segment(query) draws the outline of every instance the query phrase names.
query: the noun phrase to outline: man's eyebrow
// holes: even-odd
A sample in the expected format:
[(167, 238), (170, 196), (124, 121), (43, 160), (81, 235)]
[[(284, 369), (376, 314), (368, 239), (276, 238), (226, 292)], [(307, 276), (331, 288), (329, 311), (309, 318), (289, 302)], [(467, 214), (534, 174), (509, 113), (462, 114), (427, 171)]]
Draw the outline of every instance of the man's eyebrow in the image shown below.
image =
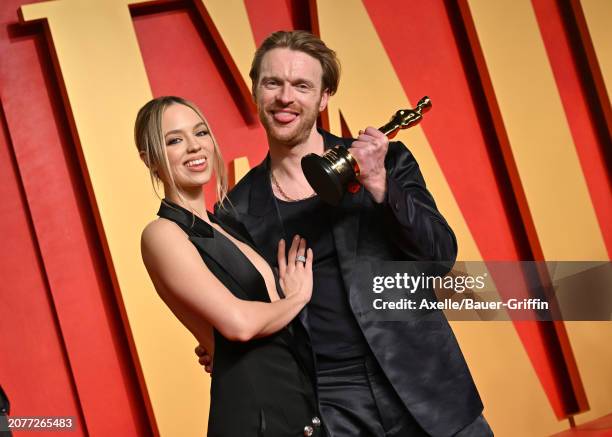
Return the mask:
[[(164, 137), (165, 137), (171, 134), (177, 133), (181, 133), (184, 131), (181, 129), (174, 129), (176, 130), (172, 130), (165, 133)], [(198, 123), (193, 127), (194, 130), (202, 126), (206, 126), (206, 124), (202, 121)]]
[(293, 79), (292, 83), (295, 84), (303, 83), (308, 85), (314, 87), (314, 83), (311, 81), (307, 79), (302, 78), (298, 78), (294, 80)]
[[(293, 85), (301, 83), (307, 84), (308, 86), (313, 87), (315, 86), (314, 82), (304, 78), (299, 78), (299, 77), (292, 80), (290, 81)], [(267, 80), (284, 81), (280, 77), (272, 75), (270, 76), (262, 76), (260, 80), (260, 82)]]
[(275, 80), (279, 80), (281, 79), (277, 76), (272, 75), (268, 76), (262, 76), (260, 80), (262, 81), (264, 80), (271, 79)]

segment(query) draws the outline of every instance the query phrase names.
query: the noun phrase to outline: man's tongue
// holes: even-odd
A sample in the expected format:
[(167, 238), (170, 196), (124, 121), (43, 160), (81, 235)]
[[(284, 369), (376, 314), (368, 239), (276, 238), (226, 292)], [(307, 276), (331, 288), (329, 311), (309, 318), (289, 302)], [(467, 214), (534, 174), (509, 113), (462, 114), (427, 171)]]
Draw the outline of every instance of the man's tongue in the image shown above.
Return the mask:
[(280, 111), (278, 111), (274, 113), (274, 118), (277, 122), (282, 123), (289, 123), (293, 121), (297, 116), (296, 114), (288, 112)]

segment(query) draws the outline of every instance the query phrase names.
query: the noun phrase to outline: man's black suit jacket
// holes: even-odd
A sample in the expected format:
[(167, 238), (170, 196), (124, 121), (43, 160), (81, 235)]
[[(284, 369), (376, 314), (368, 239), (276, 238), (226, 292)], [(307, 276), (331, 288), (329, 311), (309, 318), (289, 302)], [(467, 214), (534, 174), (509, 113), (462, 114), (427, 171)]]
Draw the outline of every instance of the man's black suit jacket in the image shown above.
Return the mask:
[[(355, 194), (347, 193), (338, 207), (333, 210), (333, 234), (342, 274), (351, 307), (369, 345), (385, 374), (410, 412), (424, 429), (433, 436), (451, 436), (481, 415), (483, 406), (455, 337), (442, 311), (430, 312), (420, 319), (406, 322), (373, 321), (360, 311), (359, 296), (352, 295), (353, 269), (362, 261), (454, 261), (458, 251), (454, 234), (437, 208), (431, 195), (427, 190), (416, 160), (402, 142), (391, 142), (385, 161), (387, 172), (387, 194), (383, 204), (376, 204), (363, 187)], [(217, 217), (247, 235), (271, 265), (276, 265), (277, 242), (283, 237), (282, 225), (276, 210), (269, 174), (269, 157), (264, 162), (250, 170), (233, 189), (228, 196), (233, 206), (216, 209)], [(338, 145), (349, 147), (353, 140), (336, 137), (320, 129), (326, 149)], [(307, 307), (300, 315), (300, 319), (308, 331)]]

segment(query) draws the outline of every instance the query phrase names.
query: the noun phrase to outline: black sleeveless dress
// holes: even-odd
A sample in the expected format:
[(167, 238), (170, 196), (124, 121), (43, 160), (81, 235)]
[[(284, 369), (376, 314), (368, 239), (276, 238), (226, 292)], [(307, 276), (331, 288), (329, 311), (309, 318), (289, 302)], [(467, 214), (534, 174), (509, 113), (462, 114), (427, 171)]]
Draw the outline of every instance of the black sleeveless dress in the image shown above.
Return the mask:
[[(295, 345), (294, 324), (270, 336), (245, 342), (229, 341), (214, 329), (215, 352), (211, 388), (211, 402), (208, 429), (208, 437), (259, 437), (322, 436), (316, 397), (308, 361)], [(189, 211), (170, 201), (163, 200), (157, 215), (175, 222), (184, 230), (198, 250), (204, 262), (213, 274), (239, 299), (255, 301), (270, 302), (264, 279), (246, 256), (229, 239)], [(238, 240), (250, 244), (232, 229), (216, 221), (215, 217), (209, 214), (209, 218)], [(283, 296), (276, 277), (278, 292)]]

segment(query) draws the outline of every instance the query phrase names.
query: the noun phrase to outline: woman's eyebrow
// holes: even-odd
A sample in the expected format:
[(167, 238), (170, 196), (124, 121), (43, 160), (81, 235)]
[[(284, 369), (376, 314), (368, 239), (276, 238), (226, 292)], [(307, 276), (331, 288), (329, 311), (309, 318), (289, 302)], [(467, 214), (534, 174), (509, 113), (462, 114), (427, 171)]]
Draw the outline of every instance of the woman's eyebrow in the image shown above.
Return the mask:
[[(183, 131), (182, 129), (174, 129), (176, 130), (172, 130), (165, 133), (164, 137), (165, 137), (171, 134), (184, 132)], [(199, 122), (193, 127), (193, 131), (194, 130), (202, 126), (206, 126), (207, 125), (203, 122)]]

